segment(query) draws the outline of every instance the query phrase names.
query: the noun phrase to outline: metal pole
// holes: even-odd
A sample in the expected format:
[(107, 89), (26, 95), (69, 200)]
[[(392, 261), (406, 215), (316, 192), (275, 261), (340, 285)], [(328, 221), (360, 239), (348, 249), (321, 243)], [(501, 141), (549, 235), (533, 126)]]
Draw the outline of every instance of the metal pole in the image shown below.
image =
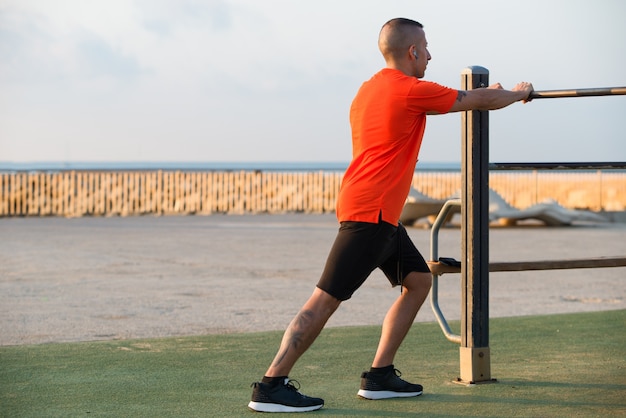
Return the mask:
[(500, 170), (580, 170), (601, 170), (626, 169), (626, 162), (557, 162), (535, 163), (528, 163), (521, 162), (517, 163), (490, 163), (489, 169), (493, 171)]
[[(460, 377), (456, 380), (461, 383), (470, 384), (491, 381), (489, 338), (489, 300), (489, 220), (488, 216), (489, 202), (488, 194), (489, 168), (489, 111), (469, 111), (462, 114), (462, 252), (463, 259), (461, 275), (462, 291), (461, 322)], [(461, 74), (461, 89), (468, 90), (489, 86), (489, 71), (483, 67), (473, 66), (463, 70)]]
[(533, 91), (529, 97), (530, 99), (551, 98), (576, 97), (602, 96), (615, 95), (626, 95), (626, 87), (609, 87), (607, 88), (595, 88), (575, 89), (557, 90)]

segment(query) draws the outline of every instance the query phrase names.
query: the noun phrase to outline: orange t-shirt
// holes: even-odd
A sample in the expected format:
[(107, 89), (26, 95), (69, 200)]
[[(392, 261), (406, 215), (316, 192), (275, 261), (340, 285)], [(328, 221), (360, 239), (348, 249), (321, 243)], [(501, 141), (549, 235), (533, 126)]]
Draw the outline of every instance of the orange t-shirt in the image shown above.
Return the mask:
[(350, 111), (350, 120), (352, 132), (353, 158), (343, 178), (337, 202), (337, 216), (339, 221), (355, 221), (378, 223), (380, 217), (387, 223), (397, 225), (403, 207), (410, 188), (426, 124), (426, 113), (430, 111), (445, 113), (449, 111), (457, 97), (458, 91), (432, 82), (424, 81), (406, 75), (398, 70), (385, 68), (362, 85), (352, 103)]

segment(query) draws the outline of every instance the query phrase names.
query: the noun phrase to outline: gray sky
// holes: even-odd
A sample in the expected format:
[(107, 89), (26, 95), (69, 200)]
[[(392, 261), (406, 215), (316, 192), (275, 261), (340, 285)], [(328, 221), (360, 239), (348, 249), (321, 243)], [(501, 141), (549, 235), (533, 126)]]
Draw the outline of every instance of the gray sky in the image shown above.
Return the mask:
[[(385, 65), (376, 45), (379, 28), (391, 17), (407, 17), (423, 22), (432, 58), (425, 78), (458, 89), (461, 69), (476, 64), (489, 68), (491, 82), (499, 81), (508, 89), (519, 81), (532, 81), (536, 90), (626, 86), (626, 2), (619, 0), (430, 1), (288, 0), (179, 1), (171, 0), (0, 0), (0, 161), (17, 162), (54, 161), (349, 161), (351, 148), (348, 115), (350, 103), (361, 83)], [(540, 100), (490, 113), (491, 161), (626, 161), (626, 96)], [(460, 161), (460, 115), (430, 116), (420, 162)]]

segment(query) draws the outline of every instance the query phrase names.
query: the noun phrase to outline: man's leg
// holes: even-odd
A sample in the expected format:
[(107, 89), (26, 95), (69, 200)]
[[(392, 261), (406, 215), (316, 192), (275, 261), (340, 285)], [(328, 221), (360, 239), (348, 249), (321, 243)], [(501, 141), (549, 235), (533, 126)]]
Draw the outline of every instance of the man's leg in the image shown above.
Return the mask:
[(302, 412), (320, 409), (324, 404), (323, 399), (306, 396), (297, 391), (299, 387), (289, 381), (288, 376), (293, 366), (300, 357), (310, 346), (319, 334), (330, 317), (342, 302), (317, 287), (311, 296), (290, 324), (285, 332), (278, 352), (262, 381), (253, 384), (253, 394), (248, 406), (252, 410), (263, 412)]
[(328, 320), (342, 302), (326, 292), (316, 287), (312, 295), (304, 305), (300, 311), (292, 321), (285, 332), (279, 349), (277, 354), (264, 376), (270, 377), (288, 376), (295, 363), (314, 341), (321, 331)]
[(410, 272), (403, 281), (403, 289), (402, 293), (389, 310), (383, 322), (382, 332), (379, 344), (372, 366), (378, 368), (392, 365), (395, 356), (401, 344), (412, 325), (417, 313), (428, 295), (432, 282), (432, 275), (428, 273)]
[(382, 333), (377, 351), (372, 367), (369, 372), (364, 372), (361, 377), (361, 385), (358, 396), (368, 399), (379, 399), (420, 396), (423, 391), (422, 385), (410, 383), (401, 379), (393, 364), (394, 358), (400, 345), (406, 336), (414, 320), (416, 315), (428, 294), (432, 281), (431, 273), (425, 273), (411, 272), (403, 281), (403, 292), (389, 310), (383, 323)]

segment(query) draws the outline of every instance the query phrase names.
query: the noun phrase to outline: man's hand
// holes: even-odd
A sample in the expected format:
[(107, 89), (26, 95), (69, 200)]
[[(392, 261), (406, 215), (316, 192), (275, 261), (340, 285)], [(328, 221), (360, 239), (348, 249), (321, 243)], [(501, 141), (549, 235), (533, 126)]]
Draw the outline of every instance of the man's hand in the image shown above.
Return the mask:
[(533, 99), (529, 99), (529, 98), (531, 94), (534, 90), (532, 83), (526, 82), (519, 82), (512, 90), (512, 91), (516, 91), (525, 92), (526, 94), (524, 100), (523, 98), (523, 103), (527, 103)]
[[(534, 91), (532, 84), (527, 82), (519, 82), (511, 91), (527, 92), (526, 96), (522, 99), (523, 103), (527, 103), (533, 99), (529, 99), (530, 94)], [(503, 88), (500, 83), (495, 83), (486, 88), (491, 89), (502, 90)]]

